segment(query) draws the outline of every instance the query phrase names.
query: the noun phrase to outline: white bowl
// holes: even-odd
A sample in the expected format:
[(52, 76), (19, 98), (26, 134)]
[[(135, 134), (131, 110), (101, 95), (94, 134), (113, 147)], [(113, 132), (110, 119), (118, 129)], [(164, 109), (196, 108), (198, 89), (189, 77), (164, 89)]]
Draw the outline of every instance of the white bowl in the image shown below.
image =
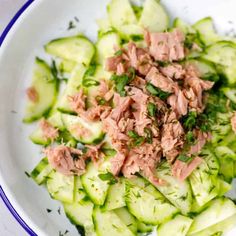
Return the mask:
[[(27, 231), (31, 235), (47, 235), (49, 236), (58, 235), (59, 231), (64, 232), (67, 228), (70, 232), (66, 235), (76, 235), (77, 231), (71, 225), (62, 212), (58, 214), (59, 203), (50, 199), (49, 195), (45, 189), (36, 185), (31, 179), (27, 178), (24, 172), (28, 171), (30, 172), (42, 156), (40, 149), (31, 143), (28, 138), (32, 127), (22, 124), (22, 120), (25, 94), (26, 87), (30, 84), (31, 78), (31, 71), (35, 56), (39, 56), (48, 59), (45, 55), (43, 49), (43, 45), (51, 39), (67, 35), (72, 35), (78, 32), (83, 32), (94, 41), (96, 37), (96, 29), (95, 19), (104, 15), (106, 7), (105, 6), (109, 0), (50, 0), (29, 0), (26, 4), (16, 16), (0, 39), (0, 43), (3, 41), (0, 51), (0, 76), (1, 80), (0, 87), (0, 148), (1, 152), (0, 167), (0, 193), (3, 197), (3, 190), (7, 197), (4, 198), (6, 203), (17, 219)], [(164, 4), (173, 18), (178, 16), (191, 23), (203, 17), (211, 15), (215, 20), (216, 25), (221, 33), (229, 33), (236, 23), (236, 13), (235, 15), (236, 3), (234, 0), (164, 0)], [(69, 21), (73, 20), (75, 16), (80, 20), (76, 29), (68, 31), (67, 29)], [(52, 213), (47, 213), (46, 208), (52, 209)], [(236, 229), (228, 235), (236, 235)]]

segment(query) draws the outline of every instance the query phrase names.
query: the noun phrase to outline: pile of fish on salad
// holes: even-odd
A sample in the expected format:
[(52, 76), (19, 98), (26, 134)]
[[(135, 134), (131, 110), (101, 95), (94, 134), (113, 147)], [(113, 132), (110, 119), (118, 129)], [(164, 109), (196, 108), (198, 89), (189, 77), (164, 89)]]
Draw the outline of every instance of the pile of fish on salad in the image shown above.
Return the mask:
[[(185, 47), (185, 36), (179, 29), (175, 29), (171, 32), (157, 33), (143, 32), (147, 47), (143, 48), (139, 47), (133, 42), (129, 42), (126, 48), (119, 48), (116, 44), (116, 55), (106, 59), (106, 70), (113, 72), (112, 79), (108, 81), (101, 79), (97, 92), (90, 102), (91, 106), (86, 108), (86, 95), (82, 87), (76, 95), (68, 97), (72, 110), (85, 120), (92, 121), (102, 121), (103, 130), (106, 134), (112, 146), (118, 152), (111, 160), (111, 173), (117, 176), (122, 173), (125, 177), (130, 178), (134, 177), (136, 173), (141, 173), (155, 185), (166, 183), (157, 178), (155, 172), (159, 163), (164, 159), (171, 164), (173, 176), (181, 180), (186, 179), (200, 164), (203, 160), (199, 154), (206, 143), (211, 140), (211, 127), (214, 123), (214, 114), (208, 113), (208, 99), (215, 82), (201, 78), (198, 69), (190, 63), (182, 63), (188, 53), (188, 48)], [(86, 145), (86, 152), (63, 145), (48, 147), (44, 151), (51, 166), (61, 173), (67, 175), (83, 175), (86, 171), (86, 160), (91, 159), (97, 166), (103, 159), (102, 149), (103, 142), (97, 145)], [(59, 131), (44, 119), (40, 123), (45, 139), (55, 140), (59, 135)], [(91, 132), (84, 127), (74, 127), (80, 135), (89, 136)], [(236, 133), (236, 113), (232, 113), (231, 122), (232, 128)], [(230, 112), (230, 99), (227, 103)], [(191, 47), (199, 47), (194, 43)], [(29, 99), (34, 99), (30, 93)], [(78, 158), (72, 158), (76, 154)]]

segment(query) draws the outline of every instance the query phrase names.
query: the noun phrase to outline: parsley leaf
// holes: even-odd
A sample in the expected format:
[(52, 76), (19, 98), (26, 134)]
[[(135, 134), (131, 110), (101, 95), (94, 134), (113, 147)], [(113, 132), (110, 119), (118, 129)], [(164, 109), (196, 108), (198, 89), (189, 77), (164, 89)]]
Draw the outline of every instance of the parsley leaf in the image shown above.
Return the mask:
[(103, 181), (108, 181), (110, 185), (112, 185), (118, 182), (116, 178), (109, 172), (104, 174), (99, 174), (98, 177)]
[(145, 141), (145, 137), (140, 136), (134, 131), (128, 131), (128, 136), (132, 139), (131, 146), (139, 146)]
[(121, 56), (123, 53), (123, 51), (121, 50), (117, 50), (119, 51), (116, 51), (114, 55), (117, 56)]
[(186, 138), (187, 144), (191, 144), (190, 145), (194, 144), (196, 140), (194, 135), (192, 131), (188, 131), (186, 135)]
[(194, 111), (189, 112), (186, 116), (185, 115), (182, 119), (183, 121), (183, 125), (186, 129), (191, 130), (196, 126), (197, 120), (197, 113)]
[(183, 162), (187, 163), (193, 160), (193, 157), (185, 155), (186, 154), (181, 154), (178, 156), (178, 160), (182, 161)]
[(115, 90), (122, 96), (126, 96), (125, 85), (126, 87), (127, 83), (128, 85), (131, 80), (128, 76), (129, 75), (112, 75), (111, 80), (113, 80), (115, 83)]
[(166, 100), (170, 95), (170, 93), (162, 91), (162, 90), (156, 87), (150, 83), (147, 83), (146, 88), (149, 93), (160, 98), (162, 100)]

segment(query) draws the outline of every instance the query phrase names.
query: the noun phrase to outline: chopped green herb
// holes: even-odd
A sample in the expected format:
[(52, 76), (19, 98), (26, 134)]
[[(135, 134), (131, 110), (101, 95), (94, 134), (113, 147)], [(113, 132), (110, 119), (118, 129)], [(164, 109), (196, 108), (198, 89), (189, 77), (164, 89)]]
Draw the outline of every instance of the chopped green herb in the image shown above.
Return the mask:
[(96, 80), (88, 78), (84, 79), (83, 80), (82, 84), (85, 88), (86, 87), (98, 86), (100, 83)]
[(98, 177), (103, 181), (108, 181), (110, 185), (112, 185), (118, 182), (116, 178), (115, 179), (114, 175), (109, 172), (104, 174), (99, 174)]
[(150, 144), (152, 144), (153, 140), (153, 135), (151, 130), (147, 128), (145, 128), (144, 131), (146, 135), (145, 139), (146, 137), (146, 142)]
[(157, 108), (155, 104), (150, 102), (149, 102), (147, 106), (148, 114), (149, 116), (154, 117), (155, 117), (157, 110)]
[(90, 201), (90, 198), (86, 195), (82, 200), (86, 202), (86, 201)]
[(133, 146), (137, 147), (135, 146), (140, 146), (145, 141), (145, 137), (140, 136), (134, 131), (128, 131), (128, 136), (132, 139), (131, 146), (131, 147)]
[(115, 149), (109, 148), (102, 148), (102, 152), (107, 156), (111, 156), (111, 157), (116, 155), (116, 153), (117, 153)]
[(131, 40), (133, 40), (135, 42), (140, 41), (144, 39), (142, 35), (132, 35), (130, 36)]
[(31, 175), (26, 171), (24, 172), (27, 177), (30, 178), (31, 178)]
[(195, 143), (196, 139), (192, 131), (188, 131), (186, 135), (186, 138), (187, 144), (192, 145)]
[(115, 90), (122, 96), (126, 96), (125, 86), (129, 84), (130, 83), (132, 79), (127, 75), (119, 75), (121, 76), (116, 75), (112, 75), (111, 80), (113, 80), (115, 84)]
[(76, 27), (76, 26), (73, 21), (70, 21), (68, 26), (67, 30), (70, 30)]
[(150, 94), (151, 93), (153, 95), (158, 97), (162, 100), (166, 100), (170, 95), (170, 93), (162, 91), (162, 90), (156, 87), (150, 83), (147, 83), (146, 88)]
[(197, 120), (197, 113), (194, 111), (189, 112), (186, 116), (184, 116), (182, 120), (183, 120), (183, 124), (186, 129), (191, 130), (196, 126)]
[(178, 160), (179, 160), (183, 162), (188, 163), (188, 162), (192, 161), (193, 157), (185, 155), (186, 154), (181, 154), (178, 156)]
[(57, 211), (60, 216), (61, 214), (61, 208), (59, 207)]
[(52, 212), (52, 210), (50, 209), (46, 209), (48, 213)]
[(131, 66), (128, 70), (129, 74), (130, 75), (128, 75), (131, 80), (133, 80), (135, 78), (136, 72), (135, 74), (135, 69), (132, 67)]
[(123, 51), (121, 50), (117, 50), (119, 51), (116, 51), (114, 55), (117, 56), (121, 56), (123, 53)]
[(165, 67), (169, 65), (170, 63), (166, 61), (156, 61), (160, 67)]
[(87, 70), (86, 71), (84, 75), (84, 78), (93, 76), (95, 73), (96, 69), (96, 65), (95, 64), (91, 64)]
[(134, 5), (132, 7), (135, 14), (138, 20), (140, 18), (142, 13), (143, 7)]

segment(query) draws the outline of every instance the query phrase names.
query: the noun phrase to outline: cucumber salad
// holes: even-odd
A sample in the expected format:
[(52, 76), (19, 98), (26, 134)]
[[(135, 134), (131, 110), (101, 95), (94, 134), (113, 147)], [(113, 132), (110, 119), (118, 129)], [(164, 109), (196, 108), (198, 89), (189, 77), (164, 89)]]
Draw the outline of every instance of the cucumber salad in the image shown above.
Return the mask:
[(27, 102), (24, 123), (38, 122), (35, 131), (29, 136), (33, 143), (42, 146), (43, 158), (30, 174), (31, 178), (39, 185), (45, 185), (52, 198), (61, 202), (67, 217), (78, 229), (78, 235), (95, 236), (129, 236), (142, 235), (175, 236), (221, 236), (236, 226), (236, 208), (234, 200), (226, 196), (236, 175), (236, 39), (218, 35), (209, 16), (191, 25), (177, 18), (171, 23), (165, 9), (158, 0), (145, 0), (142, 6), (135, 5), (128, 0), (111, 0), (107, 7), (107, 16), (97, 20), (98, 28), (97, 42), (92, 42), (84, 35), (80, 34), (70, 37), (55, 39), (45, 45), (45, 52), (51, 56), (51, 62), (36, 58), (32, 81), (26, 92)]

